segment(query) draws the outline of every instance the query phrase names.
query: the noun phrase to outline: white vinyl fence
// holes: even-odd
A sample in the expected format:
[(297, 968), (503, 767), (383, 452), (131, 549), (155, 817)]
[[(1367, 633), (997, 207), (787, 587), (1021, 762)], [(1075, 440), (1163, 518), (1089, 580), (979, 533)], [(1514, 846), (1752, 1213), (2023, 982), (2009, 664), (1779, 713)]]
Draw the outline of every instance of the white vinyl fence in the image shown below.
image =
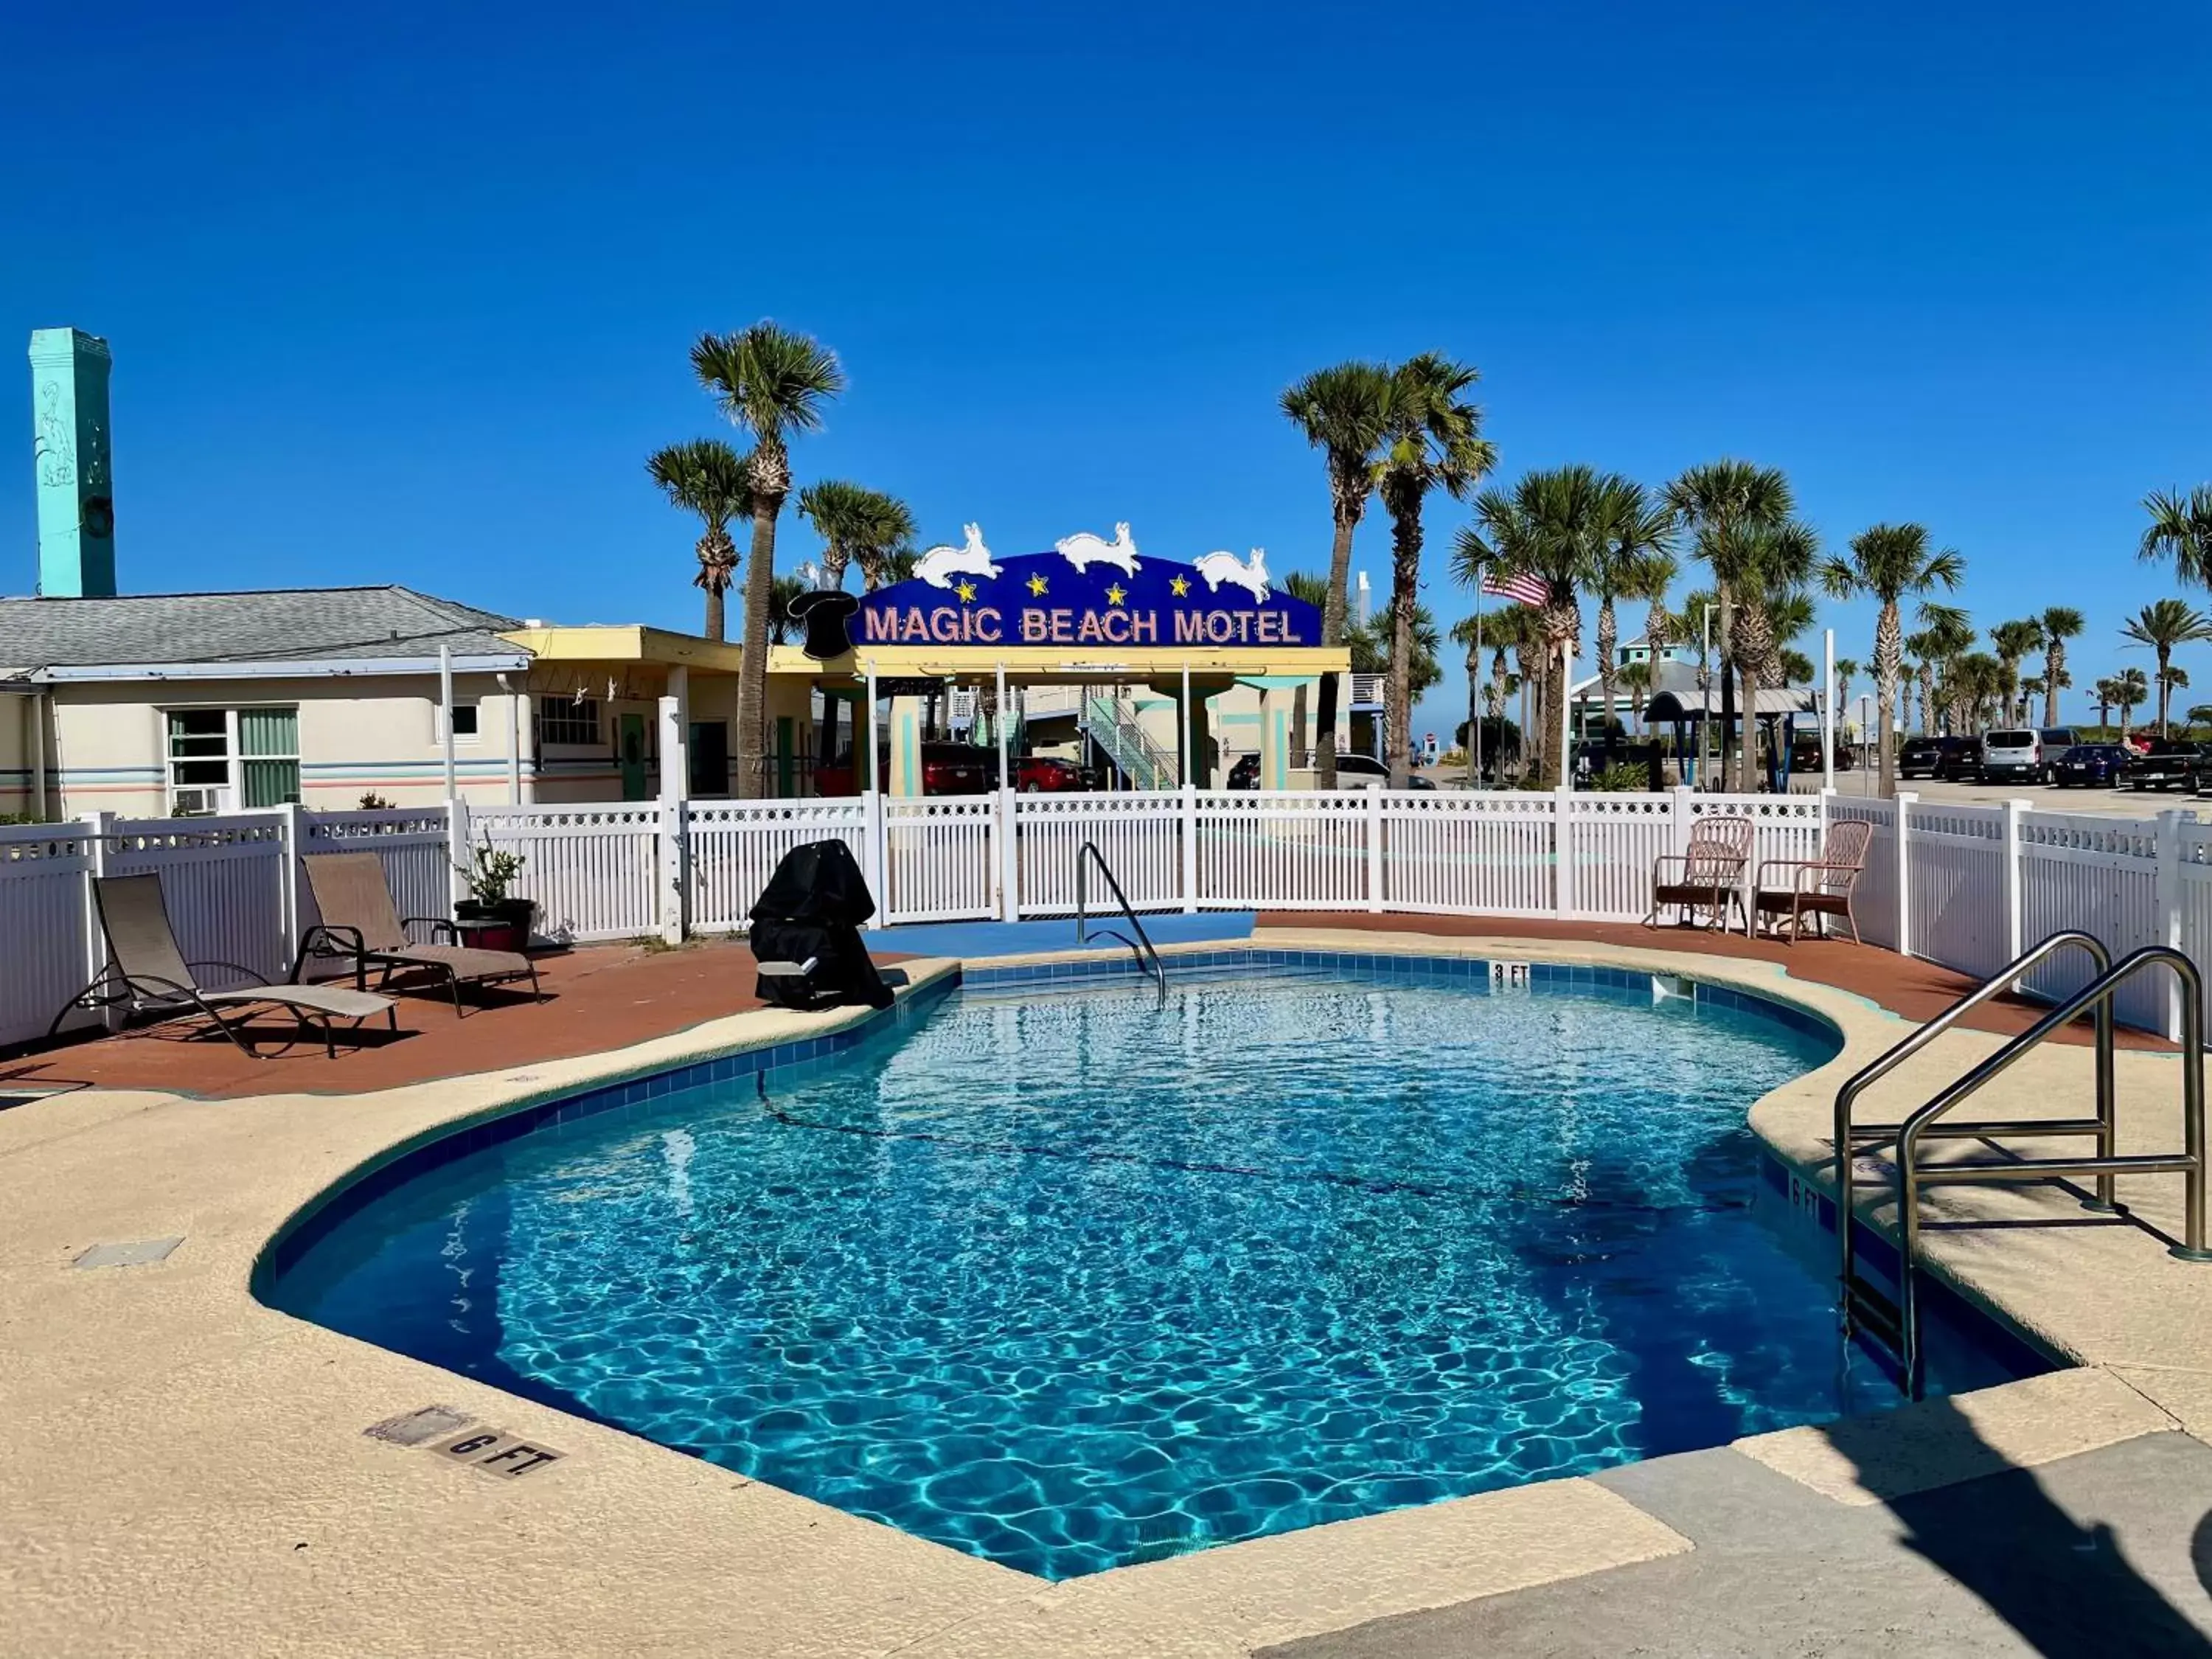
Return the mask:
[[(1982, 977), (2052, 930), (2078, 927), (2104, 939), (2115, 953), (2168, 942), (2212, 964), (2212, 827), (2177, 811), (2148, 821), (2033, 811), (2019, 802), (1978, 806), (1827, 796), (1382, 792), (1212, 792), (1188, 788), (1145, 793), (410, 809), (321, 813), (290, 807), (224, 817), (0, 828), (0, 1045), (34, 1039), (103, 961), (88, 877), (156, 871), (181, 945), (212, 987), (287, 973), (301, 931), (317, 919), (296, 860), (334, 850), (376, 853), (403, 916), (449, 915), (459, 866), (486, 845), (522, 856), (518, 892), (537, 902), (540, 934), (574, 941), (739, 931), (780, 860), (796, 845), (835, 837), (853, 848), (887, 923), (1070, 915), (1079, 902), (1078, 854), (1095, 845), (1139, 910), (1347, 910), (1633, 922), (1647, 912), (1654, 860), (1684, 848), (1697, 821), (1720, 814), (1752, 817), (1756, 864), (1814, 858), (1832, 820), (1868, 821), (1874, 836), (1855, 908), (1866, 941)], [(2121, 1018), (2154, 1030), (2179, 1029), (2173, 993), (2148, 975), (2123, 995)], [(2037, 971), (2030, 988), (2056, 997), (2081, 983), (2081, 964), (2061, 959)], [(1088, 899), (1095, 910), (1111, 902), (1095, 880)]]

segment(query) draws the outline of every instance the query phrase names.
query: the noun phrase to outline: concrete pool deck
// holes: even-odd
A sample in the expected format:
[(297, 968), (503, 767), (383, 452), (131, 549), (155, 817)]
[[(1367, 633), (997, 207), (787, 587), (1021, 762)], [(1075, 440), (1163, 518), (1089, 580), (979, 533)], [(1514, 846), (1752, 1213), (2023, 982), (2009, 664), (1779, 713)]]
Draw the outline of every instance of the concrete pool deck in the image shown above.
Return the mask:
[[(1314, 1654), (1436, 1650), (1540, 1601), (1566, 1633), (1631, 1579), (1692, 1600), (1723, 1545), (1711, 1513), (1666, 1484), (1676, 1459), (1401, 1510), (1049, 1585), (266, 1309), (249, 1293), (254, 1261), (289, 1217), (363, 1164), (456, 1125), (604, 1080), (836, 1030), (858, 1014), (730, 1013), (620, 1049), (363, 1092), (198, 1100), (151, 1090), (82, 1089), (0, 1112), (0, 1170), (12, 1211), (0, 1248), (0, 1402), (10, 1425), (0, 1504), (0, 1651), (9, 1654), (498, 1653), (1036, 1655), (1231, 1655), (1309, 1641)], [(1794, 1430), (1688, 1456), (1765, 1495), (1844, 1528), (1975, 1480), (2053, 1481), (2124, 1458), (2212, 1509), (2198, 1438), (2212, 1437), (2212, 1272), (2173, 1261), (2144, 1227), (2095, 1218), (2046, 1192), (1938, 1189), (1936, 1270), (2083, 1368), (1825, 1429)], [(1835, 1082), (1910, 1028), (1893, 1012), (1756, 957), (1710, 955), (1669, 934), (1643, 946), (1515, 933), (1455, 933), (1263, 926), (1254, 944), (1423, 954), (1503, 954), (1680, 972), (1789, 998), (1836, 1021), (1844, 1054), (1757, 1103), (1753, 1125), (1783, 1157), (1819, 1182)], [(518, 1479), (483, 1473), (433, 1449), (368, 1437), (370, 1426), (429, 1407), (564, 1455)], [(2178, 1066), (2169, 1054), (2122, 1054), (2124, 1146), (2178, 1133)], [(2008, 1079), (2005, 1112), (2071, 1114), (2089, 1073), (2086, 1050), (2046, 1048)], [(1901, 1109), (2002, 1041), (1992, 1031), (1948, 1033), (1874, 1097)], [(2124, 1182), (2122, 1194), (2154, 1228), (2177, 1225), (2179, 1180)], [(183, 1241), (148, 1266), (72, 1267), (93, 1245)], [(1790, 1626), (1789, 1548), (1765, 1561), (1776, 1641)], [(905, 972), (920, 987), (953, 964), (918, 959)]]

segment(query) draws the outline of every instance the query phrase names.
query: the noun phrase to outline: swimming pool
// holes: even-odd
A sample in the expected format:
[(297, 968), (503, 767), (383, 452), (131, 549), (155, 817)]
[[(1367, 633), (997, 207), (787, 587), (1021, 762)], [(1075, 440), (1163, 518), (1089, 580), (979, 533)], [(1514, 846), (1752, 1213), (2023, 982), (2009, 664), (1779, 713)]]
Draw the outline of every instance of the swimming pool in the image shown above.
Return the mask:
[[(625, 1428), (795, 1492), (1042, 1577), (1058, 1579), (1209, 1545), (1620, 1463), (1893, 1402), (1892, 1384), (1838, 1336), (1827, 1285), (1761, 1209), (1771, 1196), (1744, 1115), (1754, 1098), (1835, 1053), (1836, 1039), (1810, 1017), (1725, 993), (1698, 1000), (1646, 975), (1583, 969), (1493, 989), (1484, 964), (1371, 965), (1310, 956), (1179, 974), (1164, 1011), (1146, 983), (1046, 981), (965, 989), (843, 1054), (669, 1093), (458, 1154), (319, 1217), (283, 1249), (262, 1294), (299, 1316)], [(1982, 1384), (2021, 1373), (2019, 1355), (1953, 1342), (1937, 1351), (1936, 1386)]]

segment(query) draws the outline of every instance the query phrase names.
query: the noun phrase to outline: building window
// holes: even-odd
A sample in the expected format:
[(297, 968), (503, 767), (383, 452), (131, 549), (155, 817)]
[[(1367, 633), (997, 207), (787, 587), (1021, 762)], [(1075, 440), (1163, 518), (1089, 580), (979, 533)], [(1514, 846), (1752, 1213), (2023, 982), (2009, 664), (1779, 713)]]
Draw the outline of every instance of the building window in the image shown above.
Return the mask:
[(167, 714), (170, 809), (180, 816), (276, 806), (300, 800), (301, 781), (296, 708), (258, 708), (172, 710)]
[(542, 744), (595, 745), (600, 744), (600, 704), (594, 699), (576, 700), (557, 696), (546, 696), (540, 698), (538, 722), (538, 742)]
[[(479, 735), (479, 704), (475, 701), (456, 701), (453, 708), (453, 733), (458, 741), (469, 741)], [(440, 742), (443, 739), (443, 719), (441, 706), (434, 704), (434, 730)]]

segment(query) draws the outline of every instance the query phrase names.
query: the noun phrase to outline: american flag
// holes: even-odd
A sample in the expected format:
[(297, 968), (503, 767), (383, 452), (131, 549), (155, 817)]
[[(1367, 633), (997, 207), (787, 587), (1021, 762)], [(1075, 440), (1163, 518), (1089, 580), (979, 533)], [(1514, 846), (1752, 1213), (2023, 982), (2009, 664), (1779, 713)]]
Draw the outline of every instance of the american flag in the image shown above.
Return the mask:
[(1545, 582), (1534, 575), (1507, 570), (1501, 572), (1492, 567), (1482, 580), (1481, 590), (1486, 595), (1512, 599), (1531, 605), (1542, 605), (1548, 600), (1549, 592)]

